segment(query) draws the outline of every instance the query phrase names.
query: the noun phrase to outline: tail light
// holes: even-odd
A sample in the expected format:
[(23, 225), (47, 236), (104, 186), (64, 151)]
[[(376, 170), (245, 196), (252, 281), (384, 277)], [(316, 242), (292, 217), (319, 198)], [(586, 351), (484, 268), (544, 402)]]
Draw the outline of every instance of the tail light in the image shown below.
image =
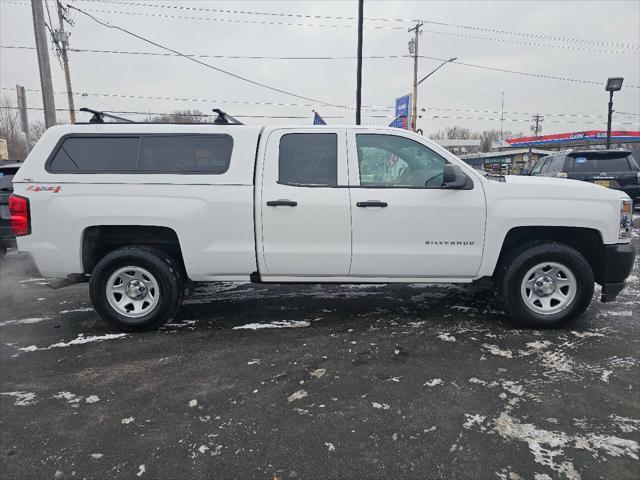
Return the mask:
[(31, 232), (30, 211), (29, 204), (29, 199), (18, 195), (11, 195), (9, 200), (10, 218), (11, 229), (16, 236), (22, 236), (29, 235)]

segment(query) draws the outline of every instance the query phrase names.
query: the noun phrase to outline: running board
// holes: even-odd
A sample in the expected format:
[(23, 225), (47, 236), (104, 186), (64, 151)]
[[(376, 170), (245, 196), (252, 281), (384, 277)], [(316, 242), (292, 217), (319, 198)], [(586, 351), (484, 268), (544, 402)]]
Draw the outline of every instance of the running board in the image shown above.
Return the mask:
[(71, 274), (64, 278), (51, 281), (47, 285), (52, 289), (57, 289), (79, 283), (85, 283), (89, 281), (89, 277), (87, 275), (79, 273)]

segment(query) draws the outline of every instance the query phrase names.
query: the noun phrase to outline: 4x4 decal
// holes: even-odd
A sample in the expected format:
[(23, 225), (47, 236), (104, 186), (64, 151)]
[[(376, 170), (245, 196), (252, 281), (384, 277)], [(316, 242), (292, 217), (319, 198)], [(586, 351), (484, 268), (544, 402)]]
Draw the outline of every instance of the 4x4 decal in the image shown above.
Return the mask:
[(38, 192), (47, 192), (58, 193), (62, 190), (60, 185), (32, 185), (26, 188), (27, 191)]

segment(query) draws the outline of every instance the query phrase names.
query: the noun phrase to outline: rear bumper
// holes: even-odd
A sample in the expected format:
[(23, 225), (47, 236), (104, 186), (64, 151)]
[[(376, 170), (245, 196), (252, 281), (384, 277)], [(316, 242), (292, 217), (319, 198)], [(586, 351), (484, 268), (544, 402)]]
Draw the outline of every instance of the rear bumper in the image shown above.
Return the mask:
[(0, 223), (0, 244), (10, 248), (16, 248), (16, 241), (15, 236), (8, 222), (1, 220)]
[(624, 244), (604, 245), (604, 271), (602, 279), (602, 289), (601, 302), (608, 302), (614, 301), (618, 294), (626, 286), (626, 280), (630, 273), (633, 267), (635, 258), (635, 249), (631, 243)]

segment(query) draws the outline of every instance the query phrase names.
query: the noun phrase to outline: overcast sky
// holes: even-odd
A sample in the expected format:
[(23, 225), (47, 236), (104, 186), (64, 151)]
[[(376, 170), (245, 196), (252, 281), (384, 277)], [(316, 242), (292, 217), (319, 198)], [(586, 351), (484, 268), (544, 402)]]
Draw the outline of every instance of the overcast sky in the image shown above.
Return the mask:
[[(495, 68), (603, 83), (608, 76), (623, 76), (626, 87), (615, 95), (614, 129), (640, 130), (640, 1), (633, 1), (445, 2), (365, 1), (365, 18), (387, 19), (365, 21), (364, 56), (408, 55), (409, 23), (390, 19), (417, 19), (448, 24), (424, 23), (419, 54), (441, 58), (458, 57), (459, 62)], [(356, 55), (357, 0), (330, 1), (130, 1), (126, 2), (75, 0), (68, 2), (98, 18), (186, 54), (237, 56), (306, 56), (347, 57)], [(311, 123), (313, 103), (247, 83), (178, 57), (72, 52), (71, 72), (74, 91), (102, 94), (76, 97), (76, 105), (108, 110), (165, 112), (177, 109), (198, 109), (208, 113), (217, 106), (233, 115), (302, 116), (297, 119), (240, 118), (246, 123)], [(606, 129), (607, 94), (602, 85), (524, 76), (449, 63), (419, 86), (418, 107), (429, 109), (418, 124), (428, 135), (446, 126), (461, 125), (476, 130), (500, 128), (501, 95), (504, 91), (504, 130), (529, 133), (531, 113), (544, 113), (543, 134), (592, 129)], [(356, 59), (316, 60), (201, 58), (207, 63), (274, 87), (328, 103), (351, 106), (355, 105)], [(413, 61), (409, 58), (364, 59), (363, 73), (363, 106), (392, 107), (396, 98), (412, 90)], [(161, 49), (117, 30), (104, 27), (78, 12), (72, 12), (71, 48), (164, 53)], [(15, 97), (14, 88), (17, 83), (31, 90), (40, 88), (35, 50), (0, 48), (0, 83), (3, 95)], [(0, 45), (4, 46), (35, 46), (30, 1), (0, 0)], [(354, 123), (354, 111), (320, 105), (315, 107), (331, 125)], [(385, 125), (392, 121), (393, 109), (363, 110), (363, 123)], [(63, 72), (54, 54), (51, 58), (55, 92), (65, 91)], [(419, 72), (422, 77), (439, 65), (439, 61), (420, 59)], [(119, 98), (103, 94), (186, 98), (181, 100)], [(29, 106), (42, 106), (40, 92), (28, 92)], [(66, 95), (57, 94), (55, 107), (66, 108)], [(254, 104), (250, 102), (304, 104), (279, 106)], [(40, 111), (29, 111), (30, 119), (43, 118)], [(55, 16), (55, 0), (49, 0), (50, 13)], [(375, 118), (368, 115), (387, 115), (391, 118)], [(253, 13), (225, 12), (220, 10), (236, 10)], [(308, 16), (349, 18), (309, 18)]]

